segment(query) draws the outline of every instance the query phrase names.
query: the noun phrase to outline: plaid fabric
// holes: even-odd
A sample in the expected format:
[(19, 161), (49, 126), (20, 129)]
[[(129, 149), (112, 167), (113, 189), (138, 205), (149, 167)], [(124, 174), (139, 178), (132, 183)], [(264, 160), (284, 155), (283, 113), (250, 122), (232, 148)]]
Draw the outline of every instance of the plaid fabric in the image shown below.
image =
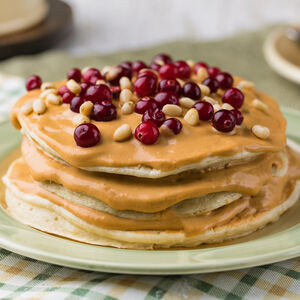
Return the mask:
[(0, 293), (1, 299), (101, 299), (109, 300), (122, 299), (142, 299), (151, 300), (160, 299), (164, 300), (195, 299), (225, 299), (229, 300), (246, 299), (300, 299), (300, 259), (290, 260), (270, 265), (233, 271), (195, 275), (171, 276), (146, 276), (124, 275), (82, 271), (53, 265), (17, 255), (1, 248), (0, 253)]
[[(173, 276), (140, 276), (111, 274), (95, 272), (81, 271), (53, 265), (18, 255), (4, 249), (0, 249), (0, 299), (103, 299), (107, 300), (122, 299), (138, 300), (143, 299), (149, 300), (160, 299), (166, 300), (193, 299), (281, 299), (300, 299), (300, 258), (265, 266), (225, 272), (195, 275)], [(24, 81), (19, 78), (0, 75), (0, 122), (8, 119), (8, 111), (15, 99), (24, 93)]]

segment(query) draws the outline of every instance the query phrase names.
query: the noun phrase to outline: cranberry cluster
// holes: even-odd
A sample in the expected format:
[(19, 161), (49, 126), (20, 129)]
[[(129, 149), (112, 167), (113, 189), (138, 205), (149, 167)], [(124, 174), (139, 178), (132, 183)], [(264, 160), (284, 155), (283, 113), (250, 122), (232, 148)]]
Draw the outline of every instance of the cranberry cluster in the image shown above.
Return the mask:
[[(80, 69), (74, 68), (68, 71), (67, 76), (68, 80), (72, 79), (81, 85), (81, 91), (79, 95), (73, 94), (65, 85), (60, 87), (59, 91), (64, 103), (69, 104), (72, 111), (78, 113), (82, 104), (86, 101), (90, 101), (94, 104), (90, 119), (97, 121), (113, 121), (117, 116), (116, 108), (112, 101), (121, 91), (119, 83), (120, 79), (125, 76), (132, 80), (135, 93), (139, 98), (135, 106), (135, 112), (142, 115), (141, 122), (135, 130), (135, 138), (145, 144), (154, 144), (158, 139), (160, 134), (159, 127), (167, 129), (174, 134), (178, 134), (182, 129), (182, 124), (178, 119), (174, 118), (167, 119), (162, 109), (167, 104), (179, 105), (179, 97), (187, 97), (195, 101), (194, 107), (197, 111), (201, 121), (211, 121), (214, 128), (222, 132), (228, 132), (244, 121), (240, 109), (244, 101), (244, 96), (241, 91), (233, 87), (233, 78), (229, 73), (223, 72), (218, 67), (211, 67), (203, 62), (198, 62), (192, 67), (184, 60), (174, 61), (169, 55), (160, 54), (155, 56), (149, 66), (144, 61), (124, 62), (114, 67), (113, 75), (109, 72), (102, 74), (97, 68), (90, 68), (83, 73)], [(222, 109), (216, 112), (211, 104), (201, 100), (201, 90), (198, 84), (190, 80), (197, 75), (200, 68), (204, 68), (209, 76), (203, 80), (202, 84), (208, 86), (211, 93), (215, 93), (220, 89), (224, 91), (222, 101), (231, 105), (235, 109), (229, 110)], [(90, 147), (100, 142), (101, 134), (97, 128), (92, 123), (79, 125), (74, 132), (74, 138), (77, 144), (82, 147)], [(27, 90), (39, 88), (42, 82), (39, 76), (31, 76), (26, 83)], [(100, 80), (104, 81), (108, 84), (96, 84)]]
[[(196, 101), (193, 107), (198, 111), (199, 119), (203, 121), (212, 121), (213, 126), (219, 131), (224, 132), (229, 132), (237, 125), (241, 124), (244, 118), (239, 110), (243, 103), (244, 97), (241, 91), (232, 87), (233, 83), (233, 78), (228, 72), (222, 72), (218, 67), (209, 67), (205, 62), (198, 62), (194, 67), (193, 71), (196, 75), (200, 67), (205, 68), (209, 76), (203, 80), (202, 84), (208, 86), (211, 93), (215, 93), (219, 88), (225, 91), (222, 98), (223, 103), (227, 103), (235, 108), (231, 111), (223, 109), (215, 113), (213, 106), (209, 103), (201, 100), (201, 90), (195, 82), (189, 81), (192, 73), (191, 67), (184, 61), (179, 61), (173, 62), (172, 58), (165, 54), (160, 54), (155, 56), (150, 65), (150, 69), (143, 72), (138, 72), (136, 80), (134, 84), (134, 91), (141, 99), (136, 103), (135, 112), (143, 115), (141, 124), (137, 127), (135, 135), (137, 139), (146, 144), (151, 144), (156, 142), (159, 136), (159, 132), (158, 127), (165, 125), (176, 134), (180, 132), (182, 125), (180, 121), (174, 118), (165, 121), (165, 115), (161, 110), (165, 104), (171, 104), (179, 105), (179, 97), (184, 96)], [(185, 81), (182, 87), (178, 81), (178, 79)], [(152, 124), (148, 123), (150, 120)]]

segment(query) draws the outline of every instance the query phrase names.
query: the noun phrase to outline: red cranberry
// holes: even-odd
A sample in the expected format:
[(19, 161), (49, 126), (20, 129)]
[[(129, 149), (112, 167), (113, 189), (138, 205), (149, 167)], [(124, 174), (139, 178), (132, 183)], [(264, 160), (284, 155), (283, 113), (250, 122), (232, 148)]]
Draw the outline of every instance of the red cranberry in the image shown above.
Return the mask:
[(60, 87), (58, 91), (58, 93), (61, 97), (62, 96), (67, 92), (69, 92), (69, 91), (66, 85), (64, 85)]
[(149, 67), (153, 70), (154, 70), (158, 72), (159, 72), (159, 71), (161, 67), (162, 66), (156, 63), (151, 63)]
[(233, 80), (232, 76), (228, 73), (227, 72), (224, 72), (220, 73), (215, 77), (219, 84), (219, 87), (224, 90), (231, 88), (233, 84)]
[(157, 80), (154, 76), (150, 75), (144, 75), (142, 76), (137, 78), (137, 79), (134, 84), (134, 90), (137, 95), (141, 97), (146, 96), (150, 96), (154, 94), (156, 89), (157, 81)]
[(193, 107), (197, 110), (199, 115), (199, 119), (203, 121), (207, 121), (211, 119), (212, 118), (214, 113), (214, 109), (212, 105), (210, 103), (203, 101), (197, 101), (199, 102), (195, 103)]
[(155, 63), (161, 65), (161, 63), (165, 64), (169, 64), (172, 63), (172, 59), (169, 55), (165, 54), (162, 53), (157, 55), (153, 58), (152, 63)]
[(87, 88), (85, 95), (85, 100), (87, 101), (91, 101), (94, 103), (101, 101), (106, 100), (110, 101), (112, 98), (112, 93), (110, 89), (107, 85), (103, 84), (99, 84), (101, 85), (93, 85)]
[(74, 112), (79, 113), (80, 107), (84, 102), (84, 98), (81, 96), (77, 96), (73, 97), (70, 103), (70, 109)]
[(148, 145), (153, 144), (158, 140), (160, 134), (159, 131), (158, 127), (151, 121), (145, 121), (147, 122), (142, 122), (142, 123), (138, 125), (135, 131), (135, 136), (137, 140), (138, 140), (144, 144)]
[(163, 78), (169, 78), (173, 79), (177, 78), (179, 73), (178, 72), (178, 68), (173, 64), (165, 64), (159, 69), (159, 73), (162, 79)]
[(160, 92), (155, 95), (154, 99), (160, 109), (162, 109), (164, 105), (168, 104), (172, 104), (179, 105), (179, 101), (178, 97), (175, 93), (169, 92)]
[(204, 85), (208, 86), (210, 90), (211, 93), (213, 93), (217, 92), (218, 88), (219, 88), (219, 84), (217, 80), (215, 78), (209, 77), (205, 79), (204, 79), (202, 83)]
[(172, 92), (178, 95), (180, 95), (181, 89), (181, 87), (179, 83), (176, 79), (162, 79), (159, 83), (158, 90), (161, 92)]
[(215, 78), (221, 71), (219, 68), (215, 67), (209, 67), (207, 70), (210, 77)]
[(36, 75), (33, 75), (29, 77), (26, 81), (26, 87), (27, 91), (29, 91), (35, 89), (39, 89), (42, 83), (42, 81), (40, 77)]
[(63, 104), (64, 103), (69, 104), (71, 101), (75, 96), (72, 92), (68, 91), (64, 93), (62, 97)]
[(95, 84), (97, 80), (103, 79), (103, 78), (99, 70), (95, 68), (90, 68), (82, 74), (82, 78), (84, 82), (88, 83)]
[(112, 91), (112, 96), (115, 97), (117, 97), (121, 91), (121, 88), (118, 86), (112, 86), (111, 88), (110, 86), (111, 93)]
[(173, 64), (177, 67), (178, 71), (178, 78), (185, 79), (186, 79), (190, 78), (191, 72), (190, 66), (184, 61), (178, 61)]
[(81, 147), (91, 147), (100, 142), (101, 136), (99, 129), (93, 124), (91, 123), (84, 123), (86, 124), (82, 124), (77, 127), (76, 128), (74, 132), (74, 138), (77, 145)]
[(116, 74), (113, 78), (109, 78), (107, 81), (112, 85), (116, 86), (119, 85), (119, 81), (121, 77), (126, 77), (131, 78), (132, 74), (131, 68), (128, 68), (124, 66), (120, 65), (114, 68), (116, 68)]
[(132, 62), (128, 61), (124, 61), (126, 62), (123, 62), (119, 65), (121, 66), (128, 69), (132, 69)]
[(77, 68), (72, 68), (74, 69), (70, 69), (67, 74), (67, 78), (68, 80), (72, 79), (76, 81), (76, 82), (80, 82), (81, 80), (81, 70)]
[(179, 134), (182, 129), (182, 124), (178, 119), (174, 118), (170, 118), (166, 120), (162, 125), (162, 127), (166, 127), (170, 130), (176, 135)]
[(244, 119), (244, 118), (240, 110), (236, 109), (234, 109), (230, 111), (234, 114), (236, 121), (236, 125), (241, 125)]
[(132, 71), (136, 74), (141, 70), (148, 67), (147, 66), (143, 61), (135, 61), (134, 63), (133, 61), (132, 67)]
[(92, 119), (96, 120), (97, 121), (110, 121), (114, 119), (116, 119), (117, 115), (116, 108), (111, 102), (107, 100), (103, 100), (103, 101), (95, 103), (93, 107), (92, 113), (91, 115)]
[(152, 109), (147, 110), (143, 115), (142, 120), (144, 122), (149, 121), (153, 121), (151, 122), (155, 123), (159, 128), (165, 120), (165, 114), (158, 108), (154, 110)]
[(229, 110), (221, 109), (214, 114), (213, 119), (213, 125), (216, 130), (223, 132), (229, 132), (233, 130), (235, 126), (236, 122), (236, 120), (234, 114), (230, 111)]
[(194, 69), (194, 73), (197, 74), (199, 68), (201, 68), (201, 67), (206, 69), (206, 70), (208, 69), (208, 65), (206, 63), (202, 62), (199, 62), (195, 64)]
[(244, 100), (244, 96), (242, 92), (239, 89), (235, 88), (231, 88), (227, 90), (226, 90), (222, 97), (223, 102), (229, 104), (235, 108), (238, 109), (243, 105)]
[(201, 90), (197, 84), (193, 82), (188, 82), (184, 84), (183, 89), (183, 93), (182, 91), (183, 96), (188, 97), (194, 100), (199, 100), (201, 96)]
[(80, 94), (81, 96), (85, 96), (87, 90), (91, 85), (91, 84), (83, 82), (81, 83), (80, 84), (81, 90)]
[(151, 109), (154, 110), (158, 108), (158, 104), (155, 102), (153, 98), (147, 97), (143, 97), (142, 99), (137, 102), (135, 108), (135, 112), (139, 114), (144, 114), (147, 110)]

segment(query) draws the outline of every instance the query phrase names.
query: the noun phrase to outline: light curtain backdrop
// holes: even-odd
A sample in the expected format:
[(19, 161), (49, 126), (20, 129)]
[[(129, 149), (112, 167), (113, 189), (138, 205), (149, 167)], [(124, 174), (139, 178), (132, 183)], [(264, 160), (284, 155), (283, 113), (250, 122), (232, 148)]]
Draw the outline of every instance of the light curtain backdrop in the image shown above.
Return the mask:
[(74, 7), (76, 36), (69, 39), (59, 46), (60, 49), (70, 50), (74, 53), (83, 54), (94, 52), (105, 53), (125, 49), (132, 49), (150, 46), (154, 44), (177, 39), (215, 39), (224, 38), (245, 30), (254, 30), (265, 25), (276, 23), (295, 22), (300, 23), (300, 0), (170, 0), (64, 0)]

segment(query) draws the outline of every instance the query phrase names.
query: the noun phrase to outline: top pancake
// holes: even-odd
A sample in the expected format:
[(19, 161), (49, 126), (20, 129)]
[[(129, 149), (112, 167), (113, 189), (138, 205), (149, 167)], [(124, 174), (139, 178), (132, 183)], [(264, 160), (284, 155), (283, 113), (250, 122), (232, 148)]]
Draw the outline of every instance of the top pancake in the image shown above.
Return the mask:
[[(39, 115), (35, 114), (23, 115), (20, 110), (25, 103), (34, 101), (42, 91), (38, 90), (30, 91), (16, 103), (11, 113), (11, 120), (15, 127), (22, 128), (26, 135), (36, 142), (41, 149), (53, 157), (75, 167), (95, 171), (136, 176), (140, 177), (157, 178), (180, 173), (184, 171), (205, 168), (218, 165), (223, 166), (234, 161), (248, 160), (259, 154), (267, 152), (276, 152), (282, 150), (286, 145), (285, 128), (286, 122), (279, 109), (278, 105), (275, 100), (261, 92), (251, 89), (242, 90), (246, 98), (241, 110), (244, 116), (244, 121), (241, 127), (235, 127), (235, 134), (228, 134), (215, 131), (209, 122), (202, 122), (197, 126), (191, 126), (179, 117), (183, 124), (183, 129), (181, 133), (170, 137), (161, 134), (159, 141), (153, 145), (144, 145), (134, 138), (119, 144), (113, 140), (113, 133), (121, 125), (127, 123), (134, 130), (141, 121), (141, 115), (135, 113), (128, 115), (123, 115), (118, 108), (118, 119), (108, 122), (93, 122), (100, 130), (102, 137), (101, 141), (98, 145), (88, 148), (81, 148), (76, 145), (73, 138), (73, 134), (75, 127), (72, 123), (72, 119), (75, 113), (70, 110), (68, 105), (64, 104), (59, 106), (49, 104), (45, 114)], [(265, 140), (260, 139), (253, 135), (251, 128), (255, 125), (267, 126), (270, 130), (270, 137)], [(256, 97), (268, 106), (268, 112), (263, 112), (253, 107), (251, 103)], [(210, 95), (221, 102), (221, 94)], [(240, 80), (235, 78), (235, 86)], [(56, 83), (57, 88), (64, 83)]]

